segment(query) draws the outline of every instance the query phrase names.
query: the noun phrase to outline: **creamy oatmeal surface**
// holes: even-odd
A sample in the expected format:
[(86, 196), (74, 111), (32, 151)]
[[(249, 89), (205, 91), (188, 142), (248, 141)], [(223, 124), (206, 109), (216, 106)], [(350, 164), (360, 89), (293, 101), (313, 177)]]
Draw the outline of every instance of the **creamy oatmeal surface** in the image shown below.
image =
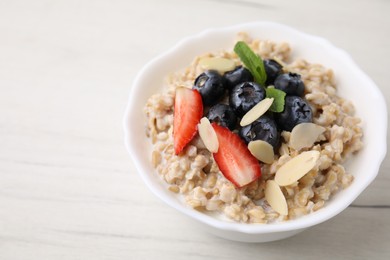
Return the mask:
[[(313, 146), (297, 151), (293, 149), (289, 142), (291, 133), (286, 131), (281, 132), (281, 145), (271, 164), (261, 164), (262, 175), (259, 179), (242, 188), (237, 188), (223, 176), (214, 160), (212, 155), (206, 148), (197, 135), (179, 156), (175, 156), (173, 142), (173, 113), (175, 89), (180, 86), (192, 88), (195, 78), (204, 71), (198, 63), (202, 57), (222, 57), (234, 60), (238, 66), (242, 64), (236, 54), (231, 50), (205, 54), (195, 58), (193, 62), (188, 67), (181, 71), (175, 72), (167, 77), (166, 85), (161, 92), (150, 97), (144, 109), (148, 120), (146, 134), (151, 140), (153, 147), (151, 162), (161, 177), (169, 186), (169, 190), (184, 196), (186, 203), (193, 208), (200, 211), (221, 214), (234, 221), (248, 223), (268, 223), (296, 218), (314, 211), (321, 209), (334, 193), (349, 186), (353, 180), (353, 176), (346, 172), (342, 164), (349, 156), (362, 148), (362, 130), (359, 125), (360, 119), (354, 116), (354, 108), (352, 103), (338, 96), (332, 70), (317, 64), (312, 64), (304, 60), (290, 60), (290, 46), (286, 43), (277, 43), (266, 40), (251, 39), (246, 33), (240, 33), (237, 40), (245, 41), (252, 49), (264, 59), (274, 59), (283, 65), (284, 70), (300, 74), (305, 84), (305, 98), (309, 103), (313, 112), (313, 122), (327, 129), (320, 135)], [(273, 180), (276, 172), (282, 165), (303, 151), (318, 150), (320, 155), (315, 167), (295, 183), (281, 188), (288, 204), (288, 215), (283, 216), (272, 209), (264, 197), (265, 185), (267, 180)]]

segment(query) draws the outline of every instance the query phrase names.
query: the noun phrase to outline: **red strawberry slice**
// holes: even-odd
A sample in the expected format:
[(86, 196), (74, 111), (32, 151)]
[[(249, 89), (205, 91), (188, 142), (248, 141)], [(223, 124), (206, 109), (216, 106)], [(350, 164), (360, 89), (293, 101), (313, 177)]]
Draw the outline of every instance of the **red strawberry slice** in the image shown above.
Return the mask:
[(203, 106), (202, 99), (200, 93), (196, 90), (189, 89), (184, 87), (180, 87), (176, 89), (174, 109), (174, 128), (173, 132), (174, 142), (174, 146), (175, 154), (178, 155), (184, 148), (193, 138), (197, 132), (197, 125), (202, 117), (203, 115)]
[(213, 154), (215, 160), (220, 170), (227, 179), (240, 188), (252, 182), (261, 176), (261, 167), (259, 161), (251, 154), (243, 140), (236, 134), (232, 132), (227, 128), (220, 126), (215, 123), (211, 123), (218, 138), (219, 144), (218, 152)]

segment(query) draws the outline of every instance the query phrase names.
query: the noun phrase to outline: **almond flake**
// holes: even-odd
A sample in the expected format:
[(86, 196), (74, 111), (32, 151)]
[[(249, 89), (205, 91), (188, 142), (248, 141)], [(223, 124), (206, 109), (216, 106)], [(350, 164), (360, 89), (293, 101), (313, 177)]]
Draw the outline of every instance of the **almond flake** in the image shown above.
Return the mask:
[(315, 166), (320, 155), (320, 152), (316, 151), (306, 151), (308, 152), (303, 152), (297, 156), (293, 158), (280, 167), (277, 171), (275, 175), (275, 180), (278, 185), (283, 186), (287, 186), (293, 184), (301, 178), (311, 170)]
[(235, 62), (232, 60), (220, 57), (204, 57), (199, 60), (199, 65), (203, 68), (201, 69), (210, 70), (216, 70), (220, 72), (220, 73), (224, 73), (224, 72), (233, 70), (235, 67)]
[(272, 145), (262, 140), (257, 140), (249, 142), (248, 147), (249, 150), (254, 157), (255, 157), (259, 160), (265, 163), (270, 164), (274, 161), (274, 151)]
[(281, 215), (287, 215), (288, 213), (288, 208), (287, 203), (282, 191), (278, 184), (274, 181), (272, 180), (268, 180), (266, 184), (265, 191), (265, 198), (271, 207), (277, 212)]
[(274, 100), (274, 98), (265, 98), (257, 104), (245, 114), (240, 122), (241, 127), (242, 126), (245, 126), (250, 124), (263, 115), (271, 106)]
[(198, 129), (199, 135), (201, 139), (206, 147), (211, 153), (215, 153), (218, 151), (219, 145), (217, 136), (212, 126), (211, 125), (209, 120), (205, 117), (203, 117), (198, 125)]
[(303, 148), (311, 147), (316, 141), (321, 134), (325, 132), (325, 128), (316, 124), (312, 123), (302, 123), (297, 125), (293, 128), (291, 132), (290, 141), (289, 145), (294, 149), (298, 151), (302, 149)]

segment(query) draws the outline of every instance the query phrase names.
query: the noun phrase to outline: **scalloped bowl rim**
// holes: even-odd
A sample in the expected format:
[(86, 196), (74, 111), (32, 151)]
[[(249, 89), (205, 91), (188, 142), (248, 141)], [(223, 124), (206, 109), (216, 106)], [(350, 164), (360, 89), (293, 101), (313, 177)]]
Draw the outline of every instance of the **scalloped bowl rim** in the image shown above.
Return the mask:
[[(371, 79), (360, 69), (346, 52), (336, 47), (327, 40), (320, 37), (307, 34), (285, 25), (272, 22), (254, 22), (225, 27), (208, 29), (196, 35), (187, 37), (179, 42), (169, 50), (154, 58), (143, 67), (135, 79), (131, 89), (128, 103), (123, 121), (125, 136), (125, 145), (130, 155), (139, 174), (145, 183), (153, 193), (167, 204), (188, 216), (202, 223), (216, 228), (222, 230), (239, 232), (249, 234), (260, 234), (298, 230), (307, 228), (323, 222), (333, 217), (341, 212), (350, 205), (369, 184), (374, 180), (378, 173), (380, 165), (385, 157), (387, 146), (386, 142), (387, 126), (387, 110), (385, 100), (379, 89)], [(383, 123), (378, 129), (377, 135), (382, 138), (382, 143), (376, 143), (376, 160), (371, 160), (370, 170), (365, 178), (343, 190), (343, 198), (330, 201), (322, 210), (291, 220), (268, 224), (257, 225), (224, 221), (197, 211), (189, 207), (174, 199), (168, 194), (170, 191), (161, 189), (155, 182), (155, 177), (160, 178), (157, 174), (153, 175), (147, 173), (150, 169), (150, 165), (145, 165), (145, 158), (141, 157), (139, 149), (139, 138), (138, 133), (133, 124), (128, 123), (135, 119), (140, 119), (135, 111), (139, 112), (139, 105), (140, 100), (137, 98), (141, 91), (140, 87), (150, 74), (151, 76), (155, 70), (162, 70), (161, 66), (165, 63), (171, 60), (175, 60), (175, 55), (180, 52), (182, 53), (186, 50), (192, 48), (195, 43), (210, 37), (221, 36), (228, 34), (235, 36), (238, 31), (255, 31), (261, 29), (271, 28), (276, 31), (285, 33), (314, 44), (334, 55), (337, 55), (339, 60), (348, 65), (349, 69), (355, 74), (360, 75), (360, 79), (372, 90), (371, 95), (376, 99), (376, 105), (380, 107), (383, 111), (380, 116)]]

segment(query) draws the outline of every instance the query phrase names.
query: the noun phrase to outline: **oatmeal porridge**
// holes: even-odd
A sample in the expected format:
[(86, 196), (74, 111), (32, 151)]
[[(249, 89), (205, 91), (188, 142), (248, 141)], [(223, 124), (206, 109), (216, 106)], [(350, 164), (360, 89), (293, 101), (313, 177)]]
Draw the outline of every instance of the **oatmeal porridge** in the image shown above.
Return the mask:
[[(333, 71), (319, 64), (313, 64), (301, 59), (291, 60), (290, 55), (291, 50), (288, 44), (255, 39), (244, 33), (239, 33), (237, 41), (244, 43), (264, 61), (267, 78), (262, 84), (253, 83), (258, 79), (241, 66), (245, 63), (240, 55), (232, 49), (213, 53), (207, 53), (196, 57), (188, 67), (167, 76), (166, 83), (161, 92), (150, 97), (144, 109), (147, 117), (146, 134), (152, 144), (151, 162), (163, 181), (167, 183), (170, 191), (184, 197), (185, 202), (194, 209), (205, 213), (220, 214), (233, 221), (248, 223), (269, 223), (288, 220), (319, 210), (338, 190), (346, 188), (353, 182), (353, 176), (345, 170), (342, 164), (348, 157), (362, 148), (360, 119), (354, 116), (354, 108), (352, 103), (338, 96)], [(205, 81), (219, 77), (228, 78), (227, 74), (239, 70), (241, 78), (249, 78), (246, 83), (235, 84), (237, 79), (234, 75), (223, 82), (220, 96), (217, 101), (210, 100), (210, 96), (215, 95), (215, 89), (205, 95)], [(178, 123), (174, 110), (187, 109), (193, 107), (189, 116)], [(243, 161), (230, 166), (227, 157), (242, 155)], [(249, 169), (246, 177), (237, 176), (234, 170), (243, 168)], [(242, 94), (250, 88), (251, 99), (243, 101)], [(175, 134), (188, 141), (179, 145)], [(185, 131), (174, 129), (179, 125), (185, 125)], [(283, 93), (282, 97), (278, 94), (272, 94), (277, 90)], [(191, 127), (193, 128), (190, 135), (184, 136)], [(213, 88), (218, 88), (218, 82), (213, 82)], [(277, 111), (282, 99), (282, 110)], [(199, 103), (203, 104), (201, 109), (195, 106)], [(254, 100), (255, 104), (246, 104)], [(262, 96), (258, 101), (256, 95)], [(263, 94), (251, 95), (255, 92)]]

